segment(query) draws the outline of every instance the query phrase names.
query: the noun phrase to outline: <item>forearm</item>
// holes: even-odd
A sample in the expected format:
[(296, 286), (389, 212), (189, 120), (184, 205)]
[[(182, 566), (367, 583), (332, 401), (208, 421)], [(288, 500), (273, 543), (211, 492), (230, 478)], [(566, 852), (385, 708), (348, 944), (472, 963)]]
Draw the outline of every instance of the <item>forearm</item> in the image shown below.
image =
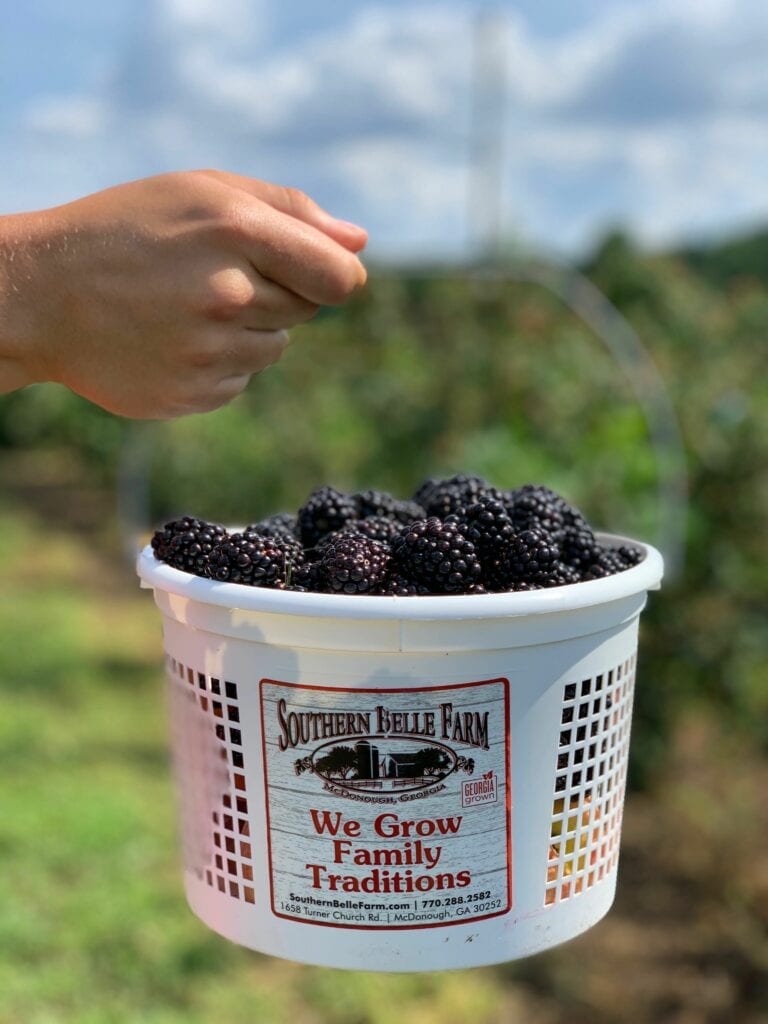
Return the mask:
[(0, 393), (8, 392), (47, 378), (39, 361), (39, 340), (36, 335), (35, 305), (41, 300), (35, 281), (37, 263), (35, 252), (45, 245), (38, 214), (17, 214), (0, 217)]

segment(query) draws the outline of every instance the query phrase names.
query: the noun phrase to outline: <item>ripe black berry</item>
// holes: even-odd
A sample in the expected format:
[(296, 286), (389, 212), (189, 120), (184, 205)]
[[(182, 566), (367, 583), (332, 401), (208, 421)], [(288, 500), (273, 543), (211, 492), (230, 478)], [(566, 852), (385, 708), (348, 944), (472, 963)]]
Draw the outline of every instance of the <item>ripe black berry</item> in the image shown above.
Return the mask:
[(437, 517), (444, 520), (450, 514), (459, 512), (467, 506), (473, 503), (482, 495), (498, 496), (498, 492), (483, 478), (464, 474), (459, 474), (443, 480), (427, 480), (419, 487), (414, 496), (414, 500), (425, 508), (428, 517)]
[(499, 568), (511, 584), (522, 582), (542, 586), (547, 578), (551, 576), (559, 559), (559, 552), (550, 535), (542, 530), (530, 529), (516, 535), (507, 548)]
[(562, 561), (579, 570), (584, 570), (596, 561), (601, 547), (590, 527), (585, 523), (581, 525), (566, 526), (562, 534), (561, 547)]
[(401, 532), (403, 524), (394, 519), (378, 516), (371, 516), (364, 519), (357, 520), (350, 524), (346, 529), (354, 530), (366, 537), (389, 544)]
[(326, 535), (342, 528), (349, 522), (357, 518), (357, 505), (353, 498), (329, 486), (324, 486), (313, 491), (298, 513), (298, 523), (301, 540), (306, 548), (312, 548)]
[(463, 533), (474, 545), (482, 564), (494, 562), (501, 557), (515, 534), (512, 522), (502, 502), (489, 495), (479, 496), (476, 502), (468, 506), (458, 517), (458, 522)]
[(286, 584), (285, 589), (303, 591), (318, 591), (321, 589), (317, 579), (317, 563), (313, 562), (306, 562), (293, 566), (289, 566), (286, 575)]
[(585, 568), (582, 573), (582, 578), (586, 580), (599, 579), (621, 572), (639, 563), (643, 556), (641, 549), (631, 546), (623, 546), (618, 548), (600, 548), (592, 564)]
[(375, 490), (368, 490), (355, 494), (353, 498), (357, 506), (359, 519), (366, 519), (370, 517), (385, 518), (401, 523), (406, 524), (424, 517), (425, 509), (414, 501), (397, 499), (387, 492)]
[(641, 548), (633, 545), (623, 545), (615, 549), (627, 568), (634, 566), (640, 563), (644, 557), (644, 553)]
[(160, 560), (182, 571), (205, 577), (208, 558), (215, 545), (227, 536), (227, 531), (223, 526), (190, 517), (183, 518), (166, 523), (162, 530), (156, 531), (152, 538), (151, 545), (156, 557)]
[(456, 523), (443, 523), (438, 517), (429, 517), (415, 522), (404, 529), (392, 544), (393, 561), (395, 569), (414, 581), (425, 584), (434, 593), (464, 593), (473, 584), (479, 582), (481, 567), (474, 546), (464, 535)]
[(216, 546), (211, 553), (208, 560), (208, 575), (214, 580), (254, 586), (272, 587), (286, 582), (286, 575), (292, 565), (291, 557), (279, 539), (264, 536), (254, 533), (234, 533)]
[(568, 585), (575, 583), (580, 582), (582, 578), (579, 570), (573, 566), (561, 561), (555, 563), (552, 568), (551, 573), (542, 578), (542, 586), (547, 587), (554, 587)]
[(389, 547), (383, 543), (364, 536), (353, 530), (343, 532), (326, 545), (321, 559), (316, 564), (317, 580), (325, 591), (349, 594), (376, 593), (386, 578), (391, 558)]
[(388, 576), (377, 593), (387, 596), (417, 596), (430, 594), (430, 588), (424, 584), (416, 582), (399, 572), (394, 572)]
[(546, 487), (538, 485), (523, 485), (525, 486), (504, 493), (504, 500), (516, 531), (521, 532), (531, 529), (543, 530), (550, 534), (555, 541), (562, 541), (564, 530), (570, 519), (570, 513), (575, 512), (560, 495)]
[(284, 551), (294, 565), (304, 561), (303, 547), (297, 536), (280, 524), (272, 524), (268, 521), (263, 521), (259, 523), (247, 526), (243, 532), (249, 539), (268, 538), (277, 543)]
[(274, 536), (280, 533), (287, 533), (295, 537), (299, 537), (297, 516), (291, 513), (285, 512), (267, 517), (254, 524), (251, 528), (267, 536)]

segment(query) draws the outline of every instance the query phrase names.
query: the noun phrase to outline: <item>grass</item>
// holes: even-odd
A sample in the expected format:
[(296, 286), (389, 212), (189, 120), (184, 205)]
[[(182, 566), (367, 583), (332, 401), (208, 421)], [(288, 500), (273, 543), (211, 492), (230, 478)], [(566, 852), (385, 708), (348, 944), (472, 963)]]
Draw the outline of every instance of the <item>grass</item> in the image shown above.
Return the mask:
[(0, 604), (0, 761), (4, 778), (0, 832), (0, 1017), (1, 1024), (134, 1024), (194, 1024), (217, 1021), (269, 1024), (283, 1021), (395, 1024), (494, 1020), (502, 999), (502, 988), (487, 981), (433, 976), (392, 978), (304, 968), (243, 951), (212, 934), (191, 915), (184, 900), (176, 848), (175, 813), (166, 744), (166, 711), (162, 686), (159, 619), (148, 594), (140, 594), (129, 570), (105, 592), (99, 559), (74, 537), (46, 533), (44, 543), (21, 517), (6, 511), (0, 514), (0, 553), (5, 585)]
[(768, 877), (763, 866), (768, 774), (765, 763), (723, 732), (706, 713), (692, 713), (653, 795), (629, 799), (617, 907), (604, 923), (563, 948), (515, 964), (449, 974), (381, 975), (309, 968), (257, 955), (218, 938), (194, 918), (184, 902), (176, 845), (175, 812), (168, 760), (159, 619), (149, 595), (140, 592), (130, 569), (86, 548), (81, 537), (38, 527), (12, 507), (0, 508), (0, 558), (4, 581), (0, 612), (0, 1024), (431, 1024), (609, 1024), (616, 1021), (759, 1022), (768, 1006)]

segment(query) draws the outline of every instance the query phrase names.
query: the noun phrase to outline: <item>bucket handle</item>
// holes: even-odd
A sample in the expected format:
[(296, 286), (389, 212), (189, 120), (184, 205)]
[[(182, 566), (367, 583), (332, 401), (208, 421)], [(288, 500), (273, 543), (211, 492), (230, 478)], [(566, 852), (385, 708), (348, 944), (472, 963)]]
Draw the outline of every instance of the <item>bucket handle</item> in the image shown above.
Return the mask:
[[(663, 553), (667, 578), (674, 578), (684, 565), (688, 493), (688, 484), (685, 455), (681, 432), (671, 399), (661, 374), (633, 327), (593, 282), (569, 265), (550, 259), (546, 261), (528, 260), (489, 266), (461, 272), (461, 279), (501, 285), (512, 280), (534, 283), (551, 292), (586, 324), (605, 347), (625, 377), (643, 414), (655, 458), (657, 477), (655, 546)], [(154, 424), (134, 423), (130, 428), (119, 459), (116, 500), (118, 523), (126, 560), (132, 565), (148, 522), (149, 487), (147, 467), (155, 446)], [(409, 278), (445, 280), (453, 276), (449, 270), (426, 270), (409, 274)], [(402, 275), (379, 270), (377, 276), (395, 279)]]

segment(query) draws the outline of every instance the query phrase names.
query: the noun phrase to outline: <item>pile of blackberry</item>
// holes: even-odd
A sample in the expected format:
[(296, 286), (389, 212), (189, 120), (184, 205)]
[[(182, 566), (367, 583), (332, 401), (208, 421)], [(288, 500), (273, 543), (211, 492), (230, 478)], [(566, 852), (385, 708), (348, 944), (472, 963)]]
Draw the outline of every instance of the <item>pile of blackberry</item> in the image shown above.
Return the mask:
[(238, 532), (189, 516), (169, 522), (155, 532), (151, 543), (156, 558), (180, 570), (209, 579), (275, 589), (356, 595), (420, 596), (434, 594), (480, 594), (553, 588), (602, 578), (629, 569), (643, 559), (643, 550), (634, 546), (609, 547), (601, 543), (582, 514), (557, 493), (544, 486), (529, 484), (510, 490), (498, 489), (479, 476), (460, 474), (449, 478), (424, 480), (410, 499), (400, 500), (385, 492), (370, 490), (350, 495), (326, 485), (313, 491), (296, 514), (283, 513), (258, 521)]

